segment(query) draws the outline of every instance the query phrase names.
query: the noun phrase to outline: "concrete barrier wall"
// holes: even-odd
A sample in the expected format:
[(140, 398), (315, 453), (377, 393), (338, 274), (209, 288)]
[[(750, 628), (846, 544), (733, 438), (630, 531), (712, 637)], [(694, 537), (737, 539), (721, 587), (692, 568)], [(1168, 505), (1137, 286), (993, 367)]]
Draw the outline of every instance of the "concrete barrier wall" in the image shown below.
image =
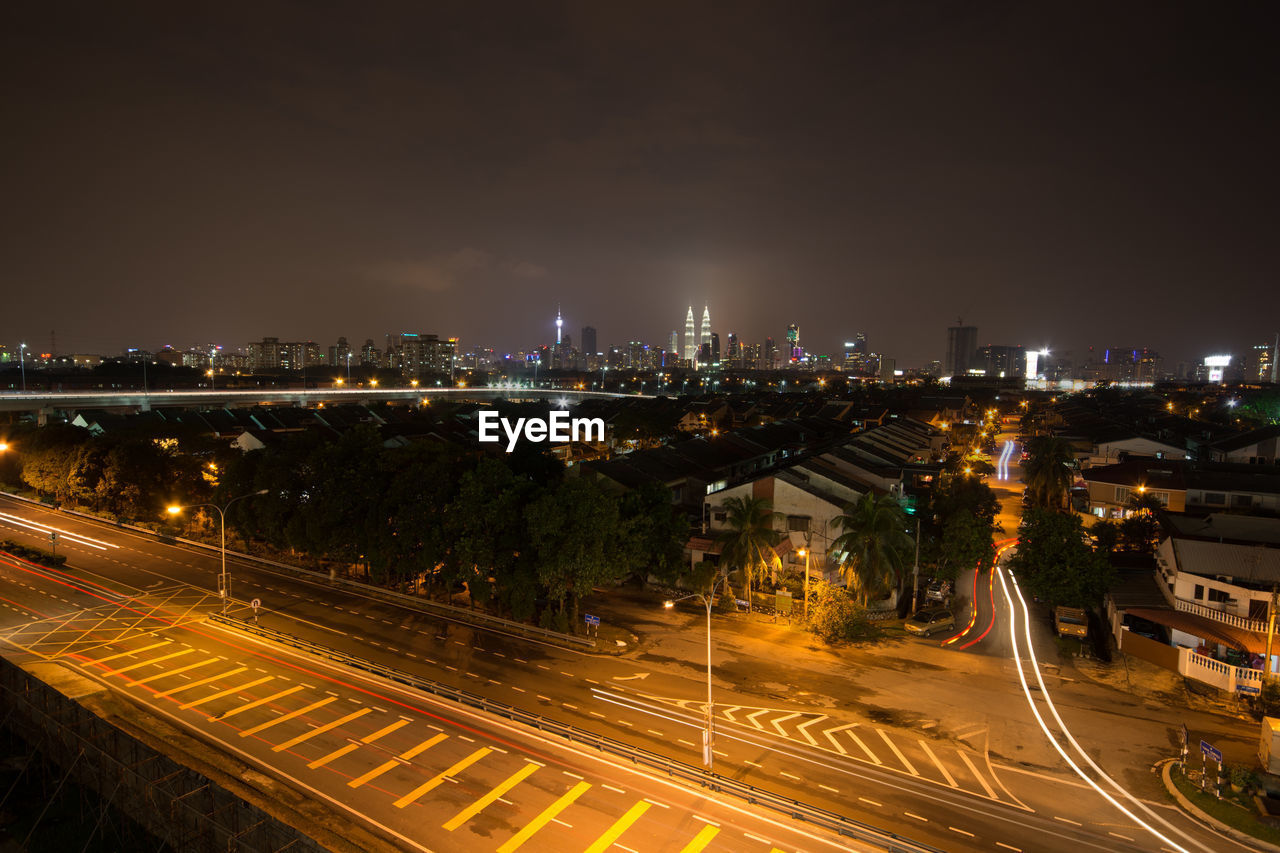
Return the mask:
[(1179, 648), (1155, 641), (1128, 630), (1120, 629), (1121, 651), (1175, 672), (1179, 670)]

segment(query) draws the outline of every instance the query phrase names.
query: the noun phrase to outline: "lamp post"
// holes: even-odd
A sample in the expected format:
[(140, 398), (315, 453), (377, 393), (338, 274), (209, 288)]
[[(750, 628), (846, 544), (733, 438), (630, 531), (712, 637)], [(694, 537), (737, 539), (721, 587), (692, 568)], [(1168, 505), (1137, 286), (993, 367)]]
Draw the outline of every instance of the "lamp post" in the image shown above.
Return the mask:
[(20, 367), (22, 391), (26, 392), (25, 377), (25, 350), (27, 346), (24, 342), (20, 344)]
[(700, 593), (692, 593), (678, 599), (665, 601), (663, 606), (667, 609), (672, 609), (676, 603), (692, 598), (699, 598), (705, 606), (707, 617), (707, 691), (706, 718), (704, 734), (703, 755), (704, 763), (708, 772), (713, 772), (714, 749), (714, 717), (711, 674), (711, 616), (715, 583), (710, 594), (704, 595)]
[(810, 582), (809, 559), (810, 549), (807, 542), (806, 547), (799, 549), (799, 556), (803, 557), (805, 561), (803, 604), (803, 618), (807, 624), (808, 618)]
[(172, 515), (176, 515), (185, 509), (191, 508), (208, 507), (218, 510), (220, 519), (220, 539), (221, 569), (219, 577), (219, 594), (222, 599), (222, 615), (226, 617), (230, 594), (229, 581), (226, 565), (225, 512), (230, 505), (245, 498), (267, 494), (269, 490), (263, 489), (258, 491), (233, 498), (220, 506), (212, 503), (205, 503), (190, 505), (172, 505), (167, 508), (167, 512)]
[(913, 565), (913, 587), (911, 608), (911, 612), (914, 613), (917, 605), (918, 587), (920, 534), (921, 519), (918, 514), (915, 518), (916, 522), (915, 551)]

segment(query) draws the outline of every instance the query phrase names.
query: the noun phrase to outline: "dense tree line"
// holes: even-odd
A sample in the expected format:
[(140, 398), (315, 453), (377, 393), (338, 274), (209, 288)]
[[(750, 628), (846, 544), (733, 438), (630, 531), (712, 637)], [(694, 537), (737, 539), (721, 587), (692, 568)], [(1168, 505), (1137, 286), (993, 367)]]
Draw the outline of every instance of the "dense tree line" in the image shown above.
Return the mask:
[(267, 488), (268, 493), (231, 506), (227, 522), (247, 535), (282, 547), (341, 562), (364, 565), (374, 583), (414, 588), (436, 597), (466, 590), (473, 602), (522, 621), (540, 614), (542, 624), (564, 630), (578, 623), (578, 601), (594, 587), (610, 585), (629, 576), (655, 575), (673, 581), (682, 569), (681, 547), (688, 532), (688, 521), (672, 507), (668, 490), (660, 486), (617, 495), (584, 478), (566, 477), (555, 459), (537, 452), (498, 456), (478, 455), (448, 444), (427, 441), (387, 449), (373, 428), (358, 428), (329, 443), (308, 434), (237, 458), (225, 471), (216, 499), (223, 500)]

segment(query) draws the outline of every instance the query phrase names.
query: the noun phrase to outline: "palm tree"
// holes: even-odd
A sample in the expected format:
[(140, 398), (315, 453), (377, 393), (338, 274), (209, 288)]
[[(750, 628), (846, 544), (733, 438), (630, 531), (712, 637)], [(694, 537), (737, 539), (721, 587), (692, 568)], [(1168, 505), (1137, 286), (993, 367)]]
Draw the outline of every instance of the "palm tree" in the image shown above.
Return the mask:
[(770, 499), (743, 496), (726, 498), (724, 505), (726, 527), (716, 536), (722, 547), (721, 556), (729, 567), (743, 570), (745, 580), (745, 596), (750, 610), (754, 568), (778, 565), (779, 560), (774, 548), (782, 540), (783, 534), (774, 528), (774, 521), (783, 517), (781, 513), (773, 511)]
[(1055, 436), (1037, 436), (1028, 443), (1029, 460), (1023, 465), (1025, 480), (1033, 498), (1038, 505), (1050, 508), (1061, 509), (1072, 482), (1072, 474), (1069, 465), (1075, 458), (1073, 447), (1065, 439)]
[(837, 557), (837, 563), (849, 589), (855, 592), (864, 605), (874, 596), (901, 589), (914, 543), (906, 531), (908, 525), (904, 511), (896, 499), (888, 495), (877, 496), (869, 492), (856, 502), (845, 506), (843, 515), (836, 516), (831, 524), (844, 532), (832, 541), (831, 550)]

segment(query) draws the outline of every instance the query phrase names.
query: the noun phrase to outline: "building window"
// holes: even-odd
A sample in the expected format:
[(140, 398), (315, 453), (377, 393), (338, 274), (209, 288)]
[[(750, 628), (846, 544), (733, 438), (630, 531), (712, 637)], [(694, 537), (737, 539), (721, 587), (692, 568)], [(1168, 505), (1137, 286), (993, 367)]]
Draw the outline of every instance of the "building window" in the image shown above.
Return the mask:
[(1194, 588), (1194, 598), (1197, 600), (1204, 600), (1204, 586), (1200, 584), (1196, 584)]
[(1230, 597), (1226, 590), (1211, 588), (1208, 591), (1208, 601), (1216, 603), (1226, 602)]
[(1211, 493), (1205, 492), (1203, 499), (1205, 504), (1214, 505), (1225, 505), (1227, 501), (1227, 497), (1225, 493)]
[(1120, 504), (1124, 504), (1128, 502), (1131, 491), (1130, 488), (1117, 486), (1115, 489), (1115, 498), (1114, 503)]
[(788, 527), (788, 531), (797, 532), (809, 532), (811, 518), (807, 516), (800, 516), (790, 515), (787, 517)]
[(1250, 508), (1252, 505), (1252, 495), (1232, 495), (1232, 507), (1237, 508)]

